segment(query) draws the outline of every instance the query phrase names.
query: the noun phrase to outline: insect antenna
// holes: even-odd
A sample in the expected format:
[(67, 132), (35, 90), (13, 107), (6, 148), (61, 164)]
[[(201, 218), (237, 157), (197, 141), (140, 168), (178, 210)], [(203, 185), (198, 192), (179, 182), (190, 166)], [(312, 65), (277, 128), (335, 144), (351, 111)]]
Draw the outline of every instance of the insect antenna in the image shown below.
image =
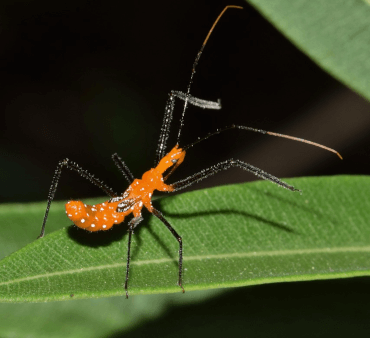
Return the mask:
[(213, 25), (207, 35), (197, 55), (193, 64), (191, 75), (189, 83), (187, 87), (186, 98), (184, 102), (184, 105), (182, 115), (180, 121), (180, 125), (177, 138), (177, 144), (179, 144), (181, 134), (183, 125), (184, 125), (184, 119), (186, 110), (188, 105), (188, 101), (190, 96), (190, 90), (193, 80), (193, 78), (195, 74), (195, 69), (198, 64), (199, 60), (201, 56), (205, 46), (210, 36), (218, 22), (225, 12), (226, 10), (230, 8), (243, 9), (243, 7), (233, 5), (229, 5), (224, 8), (215, 21)]
[(312, 145), (323, 149), (331, 152), (335, 154), (341, 159), (343, 159), (339, 152), (331, 148), (325, 146), (321, 144), (300, 138), (295, 137), (288, 135), (276, 133), (259, 129), (257, 129), (249, 127), (237, 125), (232, 125), (217, 130), (214, 132), (212, 132), (190, 144), (188, 146), (182, 147), (186, 152), (186, 150), (203, 141), (206, 140), (212, 136), (217, 135), (225, 131), (235, 129), (245, 130), (259, 133), (288, 139)]

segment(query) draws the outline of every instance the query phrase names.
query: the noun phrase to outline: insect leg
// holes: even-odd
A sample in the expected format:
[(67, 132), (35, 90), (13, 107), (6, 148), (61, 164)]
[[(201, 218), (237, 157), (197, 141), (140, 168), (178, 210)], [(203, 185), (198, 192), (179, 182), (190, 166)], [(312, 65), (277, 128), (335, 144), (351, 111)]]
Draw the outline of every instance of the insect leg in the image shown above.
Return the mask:
[(242, 161), (238, 160), (229, 159), (229, 160), (221, 162), (213, 166), (203, 170), (193, 175), (170, 185), (177, 191), (183, 189), (201, 181), (202, 180), (215, 174), (222, 170), (226, 170), (232, 167), (238, 167), (251, 173), (263, 179), (268, 180), (272, 182), (277, 184), (282, 187), (292, 191), (300, 191), (292, 186), (282, 181), (278, 178), (254, 166)]
[(49, 212), (51, 204), (54, 198), (63, 167), (65, 167), (73, 171), (75, 171), (81, 176), (87, 179), (92, 183), (101, 189), (109, 196), (112, 198), (117, 196), (117, 194), (113, 192), (114, 191), (103, 183), (103, 182), (96, 178), (91, 174), (84, 170), (78, 165), (74, 162), (70, 161), (68, 158), (60, 161), (55, 172), (49, 192), (47, 206), (44, 217), (40, 234), (37, 238), (43, 238), (45, 231), (45, 227)]
[(166, 220), (161, 212), (154, 208), (152, 210), (153, 215), (155, 215), (158, 219), (162, 221), (169, 230), (179, 243), (179, 274), (178, 285), (182, 288), (183, 294), (185, 291), (182, 285), (182, 268), (183, 254), (182, 243), (182, 239), (178, 234), (173, 228), (167, 220)]
[(112, 158), (116, 165), (123, 174), (124, 176), (130, 185), (134, 180), (134, 176), (133, 175), (127, 166), (124, 162), (118, 155), (117, 153), (116, 153), (112, 155)]
[(221, 109), (221, 105), (219, 101), (218, 102), (208, 101), (196, 98), (190, 95), (177, 91), (171, 91), (165, 107), (165, 112), (163, 120), (157, 149), (156, 154), (155, 166), (157, 166), (160, 160), (164, 157), (166, 150), (167, 141), (169, 136), (171, 122), (173, 117), (173, 113), (175, 105), (175, 98), (178, 98), (193, 105), (207, 109)]
[(129, 269), (130, 259), (131, 241), (133, 232), (136, 227), (143, 219), (143, 218), (140, 214), (140, 216), (133, 218), (129, 223), (129, 228), (128, 233), (129, 231), (128, 247), (127, 260), (126, 273), (125, 284), (126, 300), (128, 297), (128, 287)]
[(188, 95), (182, 92), (178, 91), (173, 91), (172, 89), (171, 93), (176, 97), (184, 101), (188, 100), (188, 103), (192, 104), (192, 105), (200, 107), (204, 109), (209, 109), (220, 110), (221, 108), (221, 102), (219, 99), (217, 102), (200, 99), (190, 95)]
[(180, 120), (180, 126), (178, 131), (177, 140), (177, 144), (180, 144), (180, 139), (182, 128), (184, 124), (184, 119), (186, 110), (189, 103), (207, 109), (220, 109), (221, 107), (220, 102), (214, 102), (198, 99), (190, 95), (190, 91), (193, 80), (195, 73), (196, 66), (197, 66), (206, 44), (214, 28), (220, 19), (227, 9), (232, 8), (243, 9), (239, 6), (230, 5), (225, 7), (224, 9), (217, 18), (207, 35), (194, 61), (190, 78), (186, 93), (172, 91), (166, 105), (164, 119), (162, 125), (156, 156), (155, 167), (165, 154), (166, 149), (166, 145), (169, 134), (169, 128), (172, 120), (172, 116), (174, 108), (174, 98), (176, 97), (184, 101), (184, 105), (182, 113)]

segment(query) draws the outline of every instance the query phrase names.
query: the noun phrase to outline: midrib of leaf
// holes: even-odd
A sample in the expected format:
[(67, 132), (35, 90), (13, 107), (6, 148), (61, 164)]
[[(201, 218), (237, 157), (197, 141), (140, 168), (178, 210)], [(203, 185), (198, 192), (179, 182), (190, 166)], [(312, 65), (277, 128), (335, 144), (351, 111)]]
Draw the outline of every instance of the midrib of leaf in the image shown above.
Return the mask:
[[(368, 226), (370, 197), (369, 177), (343, 176), (319, 178), (303, 178), (288, 181), (304, 191), (304, 196), (280, 189), (264, 181), (197, 191), (163, 199), (160, 203), (160, 209), (181, 234), (186, 242), (184, 257), (184, 283), (186, 291), (277, 282), (349, 277), (370, 275), (370, 230)], [(3, 260), (0, 265), (1, 276), (0, 297), (3, 302), (62, 300), (70, 299), (70, 294), (74, 294), (73, 298), (104, 297), (123, 294), (127, 238), (125, 224), (108, 233), (91, 235), (82, 231), (76, 232), (65, 219), (62, 203), (56, 204), (52, 211), (48, 235), (41, 240), (35, 241)], [(180, 292), (176, 284), (178, 247), (166, 229), (153, 217), (146, 217), (146, 221), (134, 238), (134, 253), (131, 263), (129, 290), (131, 295), (141, 294)], [(42, 218), (45, 206), (41, 203), (32, 210), (32, 221), (29, 214), (18, 216), (17, 209), (13, 207), (14, 215), (3, 216), (3, 226), (11, 234), (19, 222), (19, 236), (24, 238), (24, 230), (29, 230), (32, 238), (37, 236), (29, 229)], [(110, 237), (108, 242), (100, 241), (106, 234)], [(83, 242), (79, 243), (78, 234), (83, 236)], [(94, 245), (94, 238), (99, 239), (98, 245)], [(52, 229), (61, 229), (52, 233)]]
[[(212, 259), (216, 260), (220, 259), (243, 258), (253, 257), (280, 256), (315, 254), (320, 254), (324, 253), (328, 254), (343, 253), (370, 252), (370, 246), (364, 246), (362, 247), (348, 247), (326, 248), (301, 249), (299, 250), (282, 250), (270, 251), (252, 252), (234, 253), (197, 256), (184, 256), (187, 262), (194, 261), (208, 260)], [(85, 273), (83, 272), (125, 267), (127, 263), (117, 263), (113, 264), (107, 264), (86, 268), (74, 269), (57, 272), (42, 274), (1, 282), (0, 286), (32, 280), (72, 274)], [(137, 266), (168, 263), (175, 261), (172, 259), (165, 258), (161, 259), (145, 260), (131, 262), (131, 266)]]

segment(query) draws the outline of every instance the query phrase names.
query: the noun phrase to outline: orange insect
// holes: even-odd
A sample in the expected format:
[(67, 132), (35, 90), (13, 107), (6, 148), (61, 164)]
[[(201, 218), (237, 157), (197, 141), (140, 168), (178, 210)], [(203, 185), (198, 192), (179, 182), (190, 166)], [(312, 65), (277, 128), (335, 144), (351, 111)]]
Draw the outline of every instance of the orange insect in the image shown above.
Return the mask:
[[(166, 105), (164, 118), (157, 149), (155, 167), (144, 173), (141, 179), (135, 179), (128, 168), (118, 155), (114, 154), (112, 158), (129, 183), (129, 186), (123, 194), (119, 195), (115, 193), (101, 181), (68, 159), (61, 161), (56, 170), (49, 192), (47, 206), (39, 238), (44, 236), (46, 223), (51, 203), (54, 197), (63, 167), (69, 168), (88, 180), (103, 190), (111, 198), (104, 203), (93, 205), (87, 205), (80, 201), (71, 201), (66, 204), (66, 212), (71, 221), (78, 227), (92, 232), (108, 230), (114, 225), (122, 223), (126, 217), (132, 213), (133, 217), (128, 224), (128, 247), (125, 285), (126, 299), (128, 295), (128, 288), (131, 242), (133, 231), (143, 219), (141, 212), (144, 207), (155, 216), (162, 221), (179, 243), (179, 263), (178, 284), (185, 293), (182, 281), (183, 249), (182, 239), (171, 225), (158, 210), (153, 207), (151, 199), (155, 190), (167, 192), (174, 192), (190, 186), (222, 170), (226, 170), (232, 167), (238, 167), (259, 177), (270, 181), (292, 191), (298, 191), (294, 187), (267, 173), (262, 170), (242, 161), (232, 159), (224, 161), (177, 182), (170, 184), (164, 183), (183, 161), (187, 150), (196, 144), (210, 137), (230, 129), (240, 129), (285, 138), (310, 144), (332, 152), (342, 158), (338, 152), (332, 149), (313, 142), (298, 138), (243, 126), (233, 125), (220, 129), (201, 138), (191, 144), (184, 147), (178, 146), (185, 113), (188, 103), (206, 109), (221, 109), (220, 103), (200, 99), (190, 95), (190, 90), (195, 70), (204, 48), (214, 28), (221, 17), (228, 8), (243, 8), (238, 6), (226, 6), (211, 28), (194, 62), (190, 80), (186, 93), (175, 91), (171, 91)], [(185, 101), (176, 145), (171, 151), (166, 154), (166, 147), (175, 104), (175, 98)]]

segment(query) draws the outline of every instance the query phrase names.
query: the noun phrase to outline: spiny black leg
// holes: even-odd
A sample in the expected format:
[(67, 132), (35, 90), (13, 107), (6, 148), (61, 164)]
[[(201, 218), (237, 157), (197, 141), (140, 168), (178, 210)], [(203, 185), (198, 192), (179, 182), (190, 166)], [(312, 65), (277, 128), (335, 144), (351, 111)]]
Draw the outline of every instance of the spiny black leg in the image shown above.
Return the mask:
[(230, 5), (232, 6), (226, 6), (217, 18), (207, 35), (199, 51), (196, 56), (192, 69), (186, 93), (174, 91), (171, 92), (169, 101), (166, 106), (166, 110), (160, 136), (159, 143), (157, 150), (157, 155), (155, 165), (156, 166), (165, 154), (166, 147), (166, 143), (168, 138), (169, 130), (169, 126), (171, 122), (172, 118), (172, 114), (174, 107), (174, 96), (175, 96), (184, 101), (184, 105), (182, 113), (180, 120), (180, 125), (177, 136), (177, 144), (180, 144), (180, 140), (183, 124), (184, 126), (184, 119), (188, 104), (199, 106), (206, 109), (221, 109), (220, 102), (214, 102), (198, 99), (190, 95), (190, 91), (194, 76), (196, 71), (195, 70), (197, 66), (206, 44), (214, 28), (222, 16), (228, 8), (235, 8), (242, 9), (242, 7), (236, 6)]
[(170, 92), (165, 108), (165, 112), (162, 124), (161, 131), (160, 135), (156, 152), (156, 156), (155, 165), (156, 166), (163, 157), (164, 152), (165, 154), (167, 142), (169, 136), (169, 132), (171, 121), (172, 123), (173, 114), (175, 103), (175, 97)]
[(127, 261), (126, 272), (125, 285), (126, 299), (128, 299), (128, 283), (129, 271), (130, 257), (131, 243), (131, 239), (133, 231), (133, 230), (129, 228), (128, 232), (129, 232), (128, 246)]
[(128, 285), (129, 271), (130, 259), (131, 241), (133, 232), (136, 227), (143, 219), (141, 215), (138, 217), (136, 217), (132, 219), (129, 223), (129, 228), (128, 233), (129, 231), (128, 248), (127, 259), (126, 274), (125, 285), (126, 299), (128, 299)]
[(182, 243), (182, 239), (169, 223), (164, 217), (162, 213), (156, 209), (153, 208), (152, 212), (158, 219), (162, 221), (179, 243), (179, 275), (178, 284), (182, 289), (183, 293), (185, 292), (184, 288), (182, 284), (182, 268), (183, 254)]
[(134, 180), (135, 179), (133, 175), (126, 164), (124, 162), (118, 155), (117, 153), (116, 153), (112, 155), (112, 159), (113, 159), (116, 165), (123, 174), (130, 185)]
[(165, 112), (162, 125), (157, 149), (156, 154), (155, 167), (164, 156), (166, 152), (166, 148), (167, 142), (169, 135), (170, 129), (170, 125), (173, 117), (173, 113), (175, 105), (175, 98), (179, 98), (179, 99), (196, 106), (206, 109), (222, 109), (219, 100), (218, 102), (208, 101), (196, 98), (190, 95), (177, 91), (170, 91), (169, 98), (166, 103)]
[(171, 94), (183, 101), (189, 101), (187, 102), (193, 105), (205, 109), (212, 109), (217, 110), (221, 109), (221, 103), (219, 99), (217, 102), (200, 99), (190, 95), (187, 96), (187, 94), (179, 91), (171, 91)]
[(51, 204), (54, 198), (63, 167), (65, 167), (73, 171), (75, 171), (81, 176), (87, 179), (92, 183), (101, 189), (109, 196), (112, 198), (117, 197), (117, 194), (113, 192), (113, 190), (103, 183), (103, 182), (96, 178), (91, 174), (84, 170), (74, 162), (72, 162), (67, 158), (62, 161), (60, 161), (55, 172), (50, 189), (49, 190), (47, 206), (45, 213), (41, 230), (40, 234), (37, 238), (41, 238), (44, 236), (46, 223)]
[(203, 170), (193, 175), (170, 185), (177, 191), (183, 189), (201, 181), (202, 180), (215, 174), (222, 170), (226, 170), (232, 167), (238, 167), (251, 173), (263, 179), (268, 180), (272, 182), (277, 184), (282, 187), (292, 191), (301, 191), (286, 183), (282, 181), (278, 178), (260, 169), (242, 161), (230, 159), (226, 161), (221, 162), (209, 168)]

